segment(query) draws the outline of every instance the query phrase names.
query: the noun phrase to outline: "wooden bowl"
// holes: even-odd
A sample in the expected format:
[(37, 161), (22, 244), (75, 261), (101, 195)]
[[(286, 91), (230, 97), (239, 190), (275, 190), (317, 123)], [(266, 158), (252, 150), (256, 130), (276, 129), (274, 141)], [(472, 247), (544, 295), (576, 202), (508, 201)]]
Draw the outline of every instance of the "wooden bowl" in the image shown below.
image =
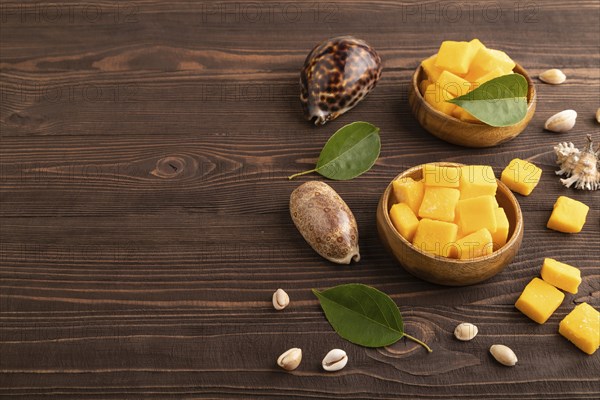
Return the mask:
[[(432, 283), (451, 286), (461, 286), (475, 284), (490, 278), (498, 273), (514, 259), (521, 245), (523, 234), (523, 219), (519, 204), (517, 200), (508, 187), (498, 180), (498, 187), (496, 198), (500, 207), (504, 209), (510, 225), (507, 243), (499, 249), (488, 255), (467, 260), (460, 260), (439, 256), (424, 252), (414, 246), (398, 233), (391, 221), (389, 215), (389, 210), (396, 201), (393, 191), (391, 181), (381, 197), (377, 210), (377, 228), (382, 242), (395, 258), (404, 268), (408, 272), (415, 276)], [(422, 178), (422, 165), (412, 168), (398, 175), (395, 179), (410, 177), (417, 180)], [(436, 164), (443, 166), (462, 166), (463, 164), (441, 162)]]
[(469, 123), (443, 113), (437, 110), (426, 102), (419, 89), (419, 83), (427, 76), (420, 65), (414, 74), (409, 89), (409, 103), (413, 114), (423, 128), (433, 135), (447, 142), (468, 147), (492, 147), (513, 139), (523, 131), (532, 118), (535, 111), (537, 98), (534, 84), (526, 70), (517, 64), (513, 71), (522, 75), (526, 78), (528, 85), (528, 106), (525, 118), (517, 124), (505, 127), (494, 127), (481, 123)]

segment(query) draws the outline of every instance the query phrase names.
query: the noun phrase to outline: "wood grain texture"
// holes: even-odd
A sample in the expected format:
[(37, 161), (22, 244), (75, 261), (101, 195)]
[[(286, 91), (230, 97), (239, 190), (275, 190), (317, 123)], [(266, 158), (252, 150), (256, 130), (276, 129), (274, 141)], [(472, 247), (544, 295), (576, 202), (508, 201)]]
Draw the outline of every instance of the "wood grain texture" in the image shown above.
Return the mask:
[[(592, 0), (573, 3), (558, 1), (431, 2), (359, 1), (261, 3), (241, 1), (214, 2), (137, 0), (129, 2), (0, 2), (0, 398), (13, 399), (322, 399), (470, 398), (484, 399), (600, 398), (600, 357), (585, 355), (557, 334), (558, 323), (576, 304), (585, 301), (600, 309), (600, 195), (563, 188), (556, 176), (552, 145), (565, 140), (583, 146), (587, 132), (600, 139), (594, 115), (600, 103), (600, 4)], [(490, 164), (498, 175), (514, 156), (533, 161), (544, 170), (539, 186), (530, 197), (517, 196), (524, 215), (524, 240), (518, 256), (502, 273), (478, 285), (452, 289), (427, 283), (404, 272), (386, 252), (377, 235), (375, 216), (378, 200), (391, 179), (408, 167), (431, 161)], [(475, 38), (507, 52), (533, 76), (549, 68), (560, 68), (568, 75), (564, 85), (552, 86), (537, 82), (538, 108), (527, 129), (512, 141), (490, 149), (467, 149), (439, 141), (421, 128), (408, 110), (409, 81), (420, 60), (434, 53), (442, 40)], [(382, 155), (371, 171), (349, 182), (330, 182), (355, 213), (360, 232), (361, 261), (349, 267), (329, 264), (312, 251), (296, 230), (287, 211), (290, 192), (315, 175), (289, 182), (286, 176), (312, 167), (324, 142), (337, 128), (358, 119), (381, 127)], [(371, 43), (383, 58), (383, 75), (376, 89), (355, 109), (323, 127), (315, 127), (302, 119), (298, 85), (299, 71), (308, 51), (322, 39), (350, 33)], [(435, 350), (432, 354), (404, 339), (386, 349), (364, 349), (345, 342), (332, 331), (310, 290), (352, 282), (370, 284), (391, 295), (402, 311), (407, 332), (426, 341)], [(581, 267), (583, 279), (578, 295), (569, 295), (546, 324), (537, 326), (512, 306), (526, 283), (538, 274), (545, 256)], [(566, 235), (544, 228), (557, 196), (570, 196), (591, 206), (586, 226), (579, 235)], [(580, 113), (574, 130), (561, 136), (543, 131), (543, 122), (551, 115), (569, 107)], [(346, 368), (333, 374), (320, 370), (321, 358), (333, 347), (344, 348), (351, 358)], [(507, 343), (520, 357), (515, 369), (498, 365), (488, 353), (490, 344)], [(290, 347), (301, 347), (305, 356), (299, 369), (289, 374), (275, 366), (277, 356)], [(463, 344), (452, 337), (455, 325), (466, 320), (479, 326), (477, 339)], [(270, 295), (280, 286), (290, 294), (292, 305), (282, 312), (273, 311)]]

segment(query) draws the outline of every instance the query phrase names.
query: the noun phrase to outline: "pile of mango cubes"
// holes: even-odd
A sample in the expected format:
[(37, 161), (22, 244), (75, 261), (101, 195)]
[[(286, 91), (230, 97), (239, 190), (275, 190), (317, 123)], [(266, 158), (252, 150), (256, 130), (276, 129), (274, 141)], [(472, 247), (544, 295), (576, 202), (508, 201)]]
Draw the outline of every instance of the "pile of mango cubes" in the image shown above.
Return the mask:
[(404, 178), (393, 181), (394, 196), (398, 202), (390, 208), (390, 218), (395, 228), (404, 238), (422, 251), (445, 257), (468, 259), (488, 255), (506, 243), (509, 231), (509, 222), (503, 208), (499, 207), (495, 197), (497, 186), (497, 182), (491, 167), (478, 165), (456, 167), (433, 164), (424, 164), (422, 171), (423, 179), (415, 181), (411, 178)]
[[(527, 285), (516, 302), (514, 306), (531, 319), (539, 324), (544, 324), (561, 304), (566, 295), (558, 289), (574, 294), (578, 293), (578, 288), (582, 280), (579, 269), (570, 265), (546, 257), (541, 270), (541, 279), (536, 277)], [(587, 354), (592, 354), (600, 347), (600, 313), (587, 303), (580, 303), (559, 323), (559, 333), (570, 341)]]
[(501, 51), (488, 48), (477, 39), (473, 39), (469, 42), (443, 41), (440, 47), (438, 53), (422, 61), (421, 65), (428, 78), (420, 81), (419, 88), (426, 101), (433, 107), (441, 112), (467, 122), (479, 122), (476, 118), (462, 108), (446, 101), (465, 94), (490, 80), (504, 75), (511, 74), (516, 64), (507, 54)]

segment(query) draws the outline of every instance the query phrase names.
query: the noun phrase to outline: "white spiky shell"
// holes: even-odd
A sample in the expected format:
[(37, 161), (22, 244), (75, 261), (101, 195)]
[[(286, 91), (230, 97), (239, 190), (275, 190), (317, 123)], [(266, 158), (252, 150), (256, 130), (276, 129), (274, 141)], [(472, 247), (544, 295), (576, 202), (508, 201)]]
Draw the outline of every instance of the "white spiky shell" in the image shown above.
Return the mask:
[(571, 143), (563, 142), (553, 148), (557, 157), (557, 163), (560, 167), (560, 171), (556, 171), (556, 175), (566, 175), (568, 179), (561, 179), (561, 183), (568, 188), (574, 185), (575, 189), (594, 190), (600, 188), (600, 170), (599, 160), (600, 146), (595, 152), (593, 149), (593, 143), (591, 135), (587, 135), (588, 142), (586, 147), (582, 152)]

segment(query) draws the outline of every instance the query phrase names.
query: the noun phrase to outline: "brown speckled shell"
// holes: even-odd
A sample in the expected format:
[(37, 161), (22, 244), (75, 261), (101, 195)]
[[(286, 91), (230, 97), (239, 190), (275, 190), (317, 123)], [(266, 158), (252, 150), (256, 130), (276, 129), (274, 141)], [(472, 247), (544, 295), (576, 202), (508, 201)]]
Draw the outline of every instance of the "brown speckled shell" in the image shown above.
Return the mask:
[(348, 206), (332, 187), (320, 181), (311, 181), (303, 184), (293, 191), (290, 198), (290, 211), (292, 219), (297, 228), (304, 238), (319, 255), (333, 262), (341, 264), (348, 264), (353, 260), (357, 262), (360, 258), (358, 243), (358, 231), (355, 218)]
[(323, 124), (334, 119), (351, 109), (367, 95), (376, 85), (381, 75), (381, 59), (372, 47), (365, 42), (350, 36), (342, 36), (330, 39), (318, 45), (310, 52), (305, 61), (300, 78), (301, 93), (300, 97), (305, 117), (309, 120), (315, 119), (315, 124)]

